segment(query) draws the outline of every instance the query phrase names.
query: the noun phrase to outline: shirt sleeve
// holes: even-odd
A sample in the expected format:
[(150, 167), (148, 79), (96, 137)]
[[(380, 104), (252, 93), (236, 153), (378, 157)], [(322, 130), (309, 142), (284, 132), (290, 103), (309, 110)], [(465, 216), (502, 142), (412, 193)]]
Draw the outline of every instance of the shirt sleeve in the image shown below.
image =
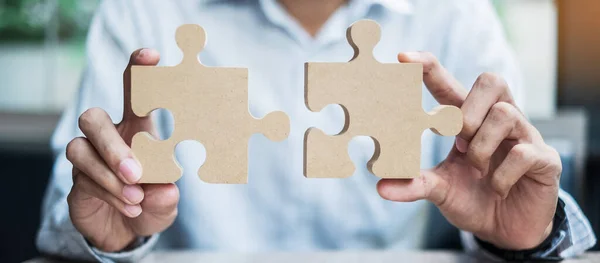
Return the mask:
[(82, 134), (78, 127), (78, 116), (87, 109), (97, 107), (104, 109), (115, 123), (119, 122), (122, 117), (123, 102), (122, 79), (123, 72), (128, 62), (129, 54), (140, 45), (135, 40), (134, 23), (125, 20), (135, 16), (126, 13), (128, 9), (129, 1), (106, 0), (101, 3), (97, 12), (92, 21), (86, 45), (86, 67), (83, 74), (77, 96), (73, 103), (67, 107), (53, 135), (51, 143), (55, 156), (55, 163), (42, 206), (42, 222), (37, 236), (36, 243), (38, 250), (42, 253), (73, 259), (112, 262), (135, 261), (147, 253), (158, 238), (156, 234), (131, 251), (120, 253), (105, 253), (91, 247), (76, 229), (71, 222), (66, 198), (72, 186), (72, 165), (65, 157), (65, 148), (69, 141)]

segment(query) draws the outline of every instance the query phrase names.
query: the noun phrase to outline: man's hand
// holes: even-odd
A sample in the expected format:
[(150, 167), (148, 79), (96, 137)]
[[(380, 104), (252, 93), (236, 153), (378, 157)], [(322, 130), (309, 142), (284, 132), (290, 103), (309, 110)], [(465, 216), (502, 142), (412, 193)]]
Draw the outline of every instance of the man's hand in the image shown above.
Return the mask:
[(434, 203), (451, 223), (463, 230), (471, 232), (481, 239), (505, 249), (520, 250), (536, 247), (550, 234), (557, 203), (559, 187), (559, 180), (562, 168), (559, 155), (554, 149), (545, 144), (540, 134), (528, 121), (516, 105), (506, 83), (501, 77), (486, 73), (480, 75), (469, 93), (444, 69), (431, 53), (410, 53), (398, 54), (399, 62), (424, 63), (424, 82), (436, 100), (442, 104), (454, 105), (462, 109), (464, 117), (464, 126), (447, 158), (435, 168), (421, 171), (421, 176), (411, 180), (383, 179), (378, 184), (378, 191), (382, 197), (389, 200), (405, 202), (426, 199)]
[(79, 126), (86, 137), (75, 138), (68, 144), (66, 154), (68, 159), (73, 165), (73, 186), (67, 198), (71, 220), (78, 231), (97, 248), (109, 252), (118, 251), (127, 247), (136, 237), (147, 236), (162, 231), (172, 224), (177, 214), (177, 205), (179, 197), (178, 188), (173, 184), (164, 184), (142, 185), (136, 184), (142, 175), (142, 169), (132, 152), (130, 146), (133, 135), (141, 130), (157, 135), (150, 117), (138, 117), (132, 113), (130, 102), (130, 70), (132, 65), (157, 65), (160, 56), (155, 50), (143, 49), (134, 52), (131, 56), (129, 64), (124, 74), (124, 110), (122, 122), (116, 125), (113, 124), (108, 114), (99, 108), (92, 108), (83, 113), (79, 119)]

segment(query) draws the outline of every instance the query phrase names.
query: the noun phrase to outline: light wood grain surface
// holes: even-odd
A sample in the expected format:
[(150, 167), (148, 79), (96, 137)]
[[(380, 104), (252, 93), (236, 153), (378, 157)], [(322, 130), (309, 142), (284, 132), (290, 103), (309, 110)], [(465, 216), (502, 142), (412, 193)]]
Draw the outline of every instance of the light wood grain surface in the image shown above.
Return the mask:
[(204, 182), (213, 183), (245, 184), (248, 180), (248, 141), (253, 134), (262, 133), (268, 138), (274, 141), (281, 141), (289, 135), (289, 118), (284, 112), (271, 112), (259, 120), (250, 114), (248, 100), (248, 69), (242, 68), (208, 67), (201, 64), (196, 56), (203, 50), (206, 40), (206, 35), (203, 28), (197, 25), (189, 24), (178, 28), (176, 34), (177, 43), (183, 53), (182, 63), (172, 67), (132, 66), (131, 71), (131, 100), (132, 110), (138, 117), (147, 116), (154, 110), (160, 108), (168, 109), (172, 113), (174, 121), (174, 132), (167, 140), (157, 141), (149, 133), (138, 133), (133, 137), (131, 147), (144, 170), (140, 183), (172, 183), (178, 180), (182, 174), (181, 168), (174, 158), (175, 148), (180, 141), (193, 140), (202, 143), (206, 151), (206, 159), (197, 173)]
[[(249, 262), (272, 263), (278, 263), (282, 262), (289, 263), (355, 263), (369, 262), (386, 263), (411, 262), (462, 263), (469, 263), (490, 262), (483, 259), (474, 258), (458, 252), (436, 251), (373, 251), (339, 252), (297, 253), (280, 253), (246, 254), (206, 253), (191, 251), (173, 251), (169, 252), (156, 252), (143, 259), (142, 263), (182, 262), (193, 263), (244, 263)], [(571, 259), (563, 261), (565, 263), (583, 263), (600, 262), (600, 252), (590, 252), (576, 259)], [(48, 263), (69, 262), (52, 259), (41, 258), (26, 261), (26, 263)]]
[(374, 143), (375, 153), (367, 165), (370, 172), (381, 178), (415, 178), (420, 176), (421, 138), (425, 129), (430, 129), (439, 135), (450, 136), (458, 135), (462, 128), (462, 113), (459, 108), (446, 105), (440, 106), (428, 113), (423, 111), (422, 98), (423, 65), (418, 63), (381, 63), (374, 58), (373, 51), (381, 36), (380, 26), (374, 20), (360, 20), (351, 25), (347, 33), (348, 41), (355, 51), (354, 58), (344, 63), (312, 62), (305, 63), (305, 101), (312, 112), (319, 112), (330, 104), (337, 104), (343, 107), (345, 114), (345, 124), (340, 133), (334, 136), (327, 135), (317, 127), (307, 131), (305, 138), (305, 176), (309, 178), (347, 178), (355, 172), (355, 166), (348, 154), (348, 143), (357, 136), (370, 136)]

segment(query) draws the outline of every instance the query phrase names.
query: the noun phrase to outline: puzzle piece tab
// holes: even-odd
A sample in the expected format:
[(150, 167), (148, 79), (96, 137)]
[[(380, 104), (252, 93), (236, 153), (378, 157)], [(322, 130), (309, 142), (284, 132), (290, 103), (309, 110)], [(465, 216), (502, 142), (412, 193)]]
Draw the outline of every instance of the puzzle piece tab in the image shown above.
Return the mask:
[(380, 29), (378, 24), (371, 20), (360, 20), (349, 27), (347, 37), (355, 52), (354, 56), (348, 63), (305, 63), (305, 98), (308, 108), (312, 111), (319, 111), (328, 104), (340, 104), (345, 112), (345, 127), (339, 135), (329, 136), (317, 129), (309, 129), (305, 136), (305, 176), (317, 178), (343, 178), (353, 175), (354, 166), (347, 153), (348, 143), (354, 136), (370, 136), (375, 142), (375, 153), (367, 165), (371, 172), (380, 178), (414, 178), (420, 175), (421, 136), (423, 131), (428, 128), (440, 135), (448, 136), (458, 134), (462, 128), (462, 114), (459, 108), (452, 106), (440, 106), (426, 114), (422, 108), (422, 64), (410, 63), (381, 64), (373, 57), (373, 50), (380, 38)]
[(197, 173), (203, 181), (210, 183), (247, 183), (248, 165), (248, 142), (251, 135), (262, 131), (270, 140), (284, 140), (289, 132), (289, 118), (282, 112), (273, 112), (260, 121), (250, 115), (248, 106), (248, 70), (244, 68), (207, 67), (201, 64), (197, 57), (205, 45), (205, 33), (202, 27), (195, 25), (183, 25), (177, 29), (176, 36), (177, 44), (183, 52), (183, 59), (181, 63), (173, 67), (133, 66), (131, 70), (131, 102), (133, 112), (139, 116), (148, 116), (154, 109), (163, 108), (170, 110), (174, 118), (174, 130), (171, 137), (163, 141), (156, 140), (147, 133), (138, 133), (132, 139), (132, 149), (144, 168), (141, 183), (174, 183), (181, 175), (181, 168), (177, 163), (174, 156), (174, 149), (180, 141), (195, 140), (203, 144), (206, 150), (206, 160)]

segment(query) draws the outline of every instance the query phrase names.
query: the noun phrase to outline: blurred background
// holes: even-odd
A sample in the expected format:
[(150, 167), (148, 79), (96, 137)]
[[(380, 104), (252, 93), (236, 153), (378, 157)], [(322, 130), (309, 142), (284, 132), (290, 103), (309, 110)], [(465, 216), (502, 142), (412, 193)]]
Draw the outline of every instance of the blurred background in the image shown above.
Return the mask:
[[(86, 31), (99, 0), (0, 0), (0, 175), (5, 179), (0, 190), (0, 200), (4, 200), (0, 228), (0, 262), (16, 262), (37, 256), (34, 239), (40, 217), (40, 204), (52, 165), (53, 156), (49, 148), (49, 139), (62, 109), (74, 97), (85, 61), (84, 46)], [(598, 236), (600, 235), (600, 161), (600, 0), (495, 0), (494, 5), (505, 26), (507, 36), (516, 52), (523, 72), (527, 98), (525, 111), (544, 136), (547, 142), (557, 148), (562, 157), (564, 170), (561, 181), (562, 187), (574, 195), (592, 222)], [(431, 224), (446, 226), (445, 230), (429, 236), (428, 248), (461, 249), (457, 232), (432, 208)]]

